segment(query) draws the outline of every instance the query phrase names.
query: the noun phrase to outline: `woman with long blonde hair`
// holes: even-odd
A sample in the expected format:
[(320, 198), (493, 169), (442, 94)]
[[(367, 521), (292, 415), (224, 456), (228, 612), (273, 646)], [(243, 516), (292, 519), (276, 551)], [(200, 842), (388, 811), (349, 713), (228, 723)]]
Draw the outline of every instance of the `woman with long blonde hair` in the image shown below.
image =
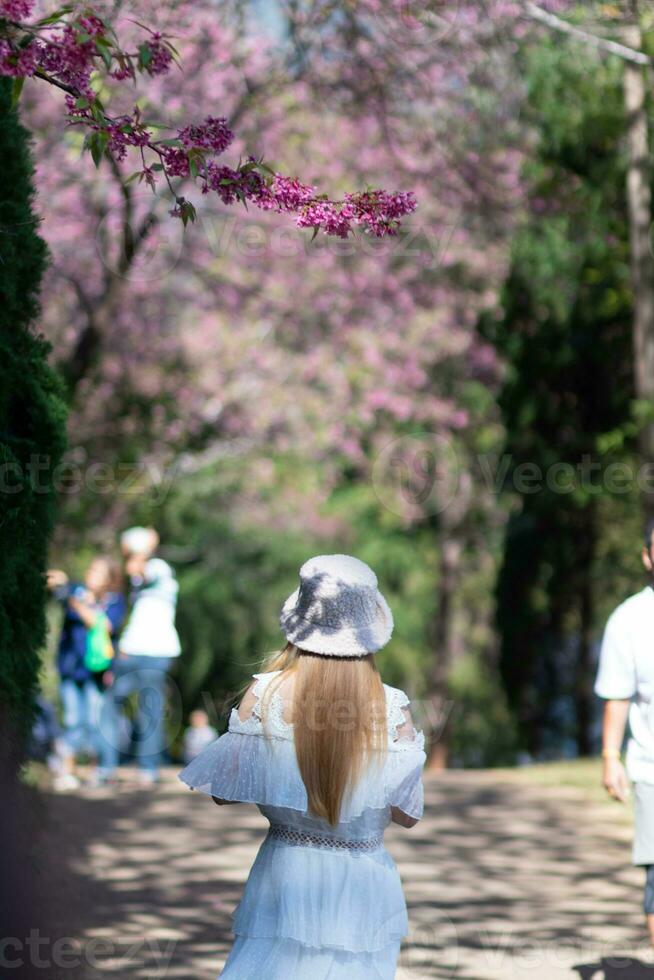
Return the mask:
[(356, 558), (333, 554), (310, 559), (300, 569), (300, 585), (283, 606), (280, 622), (288, 643), (253, 679), (238, 708), (232, 710), (228, 731), (197, 757), (181, 774), (183, 782), (212, 796), (216, 803), (255, 803), (270, 822), (269, 831), (256, 859), (234, 919), (235, 941), (221, 976), (227, 980), (392, 980), (402, 939), (407, 933), (406, 907), (398, 872), (383, 844), (383, 832), (391, 821), (410, 828), (422, 816), (423, 735), (415, 730), (405, 693), (382, 683), (373, 655), (391, 638), (393, 618), (371, 569)]

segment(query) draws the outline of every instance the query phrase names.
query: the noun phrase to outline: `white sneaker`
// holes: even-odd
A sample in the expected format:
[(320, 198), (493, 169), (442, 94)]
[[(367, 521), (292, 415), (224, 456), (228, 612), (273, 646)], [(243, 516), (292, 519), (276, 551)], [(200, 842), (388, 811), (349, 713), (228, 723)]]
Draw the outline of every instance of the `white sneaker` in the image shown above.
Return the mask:
[(156, 773), (144, 770), (139, 773), (139, 785), (143, 788), (153, 788), (158, 782), (158, 776)]
[(54, 789), (58, 792), (63, 792), (75, 790), (80, 787), (80, 781), (74, 774), (63, 774), (56, 777), (53, 782)]

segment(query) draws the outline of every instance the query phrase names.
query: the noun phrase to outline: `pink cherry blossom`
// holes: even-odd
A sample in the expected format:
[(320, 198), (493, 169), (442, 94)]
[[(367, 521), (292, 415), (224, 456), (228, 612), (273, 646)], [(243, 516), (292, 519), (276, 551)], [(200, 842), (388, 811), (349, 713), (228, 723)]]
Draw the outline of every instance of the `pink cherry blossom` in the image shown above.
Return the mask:
[(0, 0), (0, 18), (6, 18), (13, 21), (24, 21), (28, 19), (32, 13), (34, 5), (34, 0)]
[[(332, 200), (295, 178), (272, 172), (262, 160), (250, 155), (245, 164), (218, 166), (209, 157), (221, 156), (234, 142), (234, 134), (223, 116), (208, 115), (202, 123), (191, 122), (179, 128), (176, 137), (155, 136), (139, 105), (118, 114), (109, 114), (91, 84), (91, 74), (104, 71), (107, 82), (136, 81), (137, 70), (154, 78), (167, 75), (174, 59), (174, 50), (162, 31), (150, 31), (150, 37), (141, 42), (136, 53), (123, 49), (113, 28), (91, 7), (78, 17), (73, 9), (63, 6), (48, 23), (37, 22), (33, 31), (25, 24), (23, 38), (0, 19), (0, 74), (16, 77), (35, 76), (65, 90), (69, 124), (88, 130), (83, 147), (91, 152), (97, 166), (108, 152), (118, 164), (126, 160), (131, 149), (139, 153), (138, 179), (155, 191), (159, 172), (176, 200), (169, 214), (185, 222), (196, 219), (194, 203), (174, 190), (171, 179), (191, 177), (199, 180), (203, 195), (214, 191), (224, 205), (251, 202), (263, 210), (296, 214), (298, 226), (346, 239), (358, 224), (377, 237), (396, 234), (400, 219), (415, 208), (415, 199), (411, 193), (390, 194), (384, 191), (346, 194), (342, 201)], [(30, 14), (31, 4), (5, 2), (3, 10), (16, 14)]]

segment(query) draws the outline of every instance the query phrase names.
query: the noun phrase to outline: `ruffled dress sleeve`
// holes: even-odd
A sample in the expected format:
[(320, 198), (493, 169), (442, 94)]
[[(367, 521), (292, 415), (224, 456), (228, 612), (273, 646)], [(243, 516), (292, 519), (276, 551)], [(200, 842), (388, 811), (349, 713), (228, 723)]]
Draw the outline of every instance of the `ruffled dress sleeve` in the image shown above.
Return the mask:
[(421, 819), (424, 809), (424, 791), (422, 777), (426, 757), (424, 747), (424, 734), (416, 730), (410, 712), (410, 700), (404, 691), (384, 685), (386, 694), (387, 718), (389, 737), (389, 759), (394, 757), (398, 760), (393, 769), (395, 778), (388, 796), (389, 805), (396, 807), (412, 818)]
[[(264, 726), (261, 716), (260, 702), (266, 687), (277, 673), (256, 674), (253, 692), (257, 698), (252, 716), (242, 721), (236, 709), (232, 709), (227, 732), (207, 747), (180, 774), (180, 779), (191, 788), (224, 800), (255, 803), (261, 805), (287, 808), (306, 813), (308, 806), (307, 794), (298, 768), (293, 739), (293, 726), (285, 723), (274, 692), (269, 703), (270, 718)], [(406, 720), (404, 708), (409, 702), (403, 692), (385, 686), (388, 724), (388, 750), (381, 766), (373, 764), (345, 798), (341, 810), (340, 822), (347, 822), (359, 816), (364, 810), (397, 806), (410, 816), (418, 818), (422, 815), (422, 769), (425, 760), (423, 736), (414, 730), (408, 733), (403, 730)]]
[(287, 731), (266, 725), (265, 732), (261, 714), (261, 700), (266, 688), (278, 672), (254, 674), (255, 685), (251, 689), (256, 698), (251, 716), (243, 721), (235, 707), (231, 711), (227, 732), (204, 749), (180, 774), (179, 778), (191, 788), (224, 800), (290, 807), (302, 811), (306, 810), (307, 798), (296, 762), (291, 728)]

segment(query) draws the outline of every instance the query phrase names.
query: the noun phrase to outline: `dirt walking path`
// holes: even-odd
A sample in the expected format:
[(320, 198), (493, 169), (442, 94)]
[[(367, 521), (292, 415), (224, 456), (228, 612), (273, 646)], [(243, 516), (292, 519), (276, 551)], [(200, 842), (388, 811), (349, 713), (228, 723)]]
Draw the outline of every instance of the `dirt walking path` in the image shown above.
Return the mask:
[[(611, 804), (592, 803), (580, 789), (528, 785), (490, 773), (452, 772), (428, 781), (425, 820), (412, 830), (390, 829), (386, 844), (401, 870), (409, 906), (411, 933), (402, 954), (397, 980), (444, 978), (472, 980), (654, 980), (641, 914), (641, 871), (629, 866), (629, 826), (617, 820)], [(117, 790), (88, 790), (46, 798), (48, 852), (56, 858), (58, 957), (70, 957), (56, 977), (187, 980), (214, 980), (230, 943), (230, 917), (267, 824), (253, 807), (216, 808), (208, 798), (187, 791), (170, 771), (156, 791), (143, 791), (126, 785)]]

